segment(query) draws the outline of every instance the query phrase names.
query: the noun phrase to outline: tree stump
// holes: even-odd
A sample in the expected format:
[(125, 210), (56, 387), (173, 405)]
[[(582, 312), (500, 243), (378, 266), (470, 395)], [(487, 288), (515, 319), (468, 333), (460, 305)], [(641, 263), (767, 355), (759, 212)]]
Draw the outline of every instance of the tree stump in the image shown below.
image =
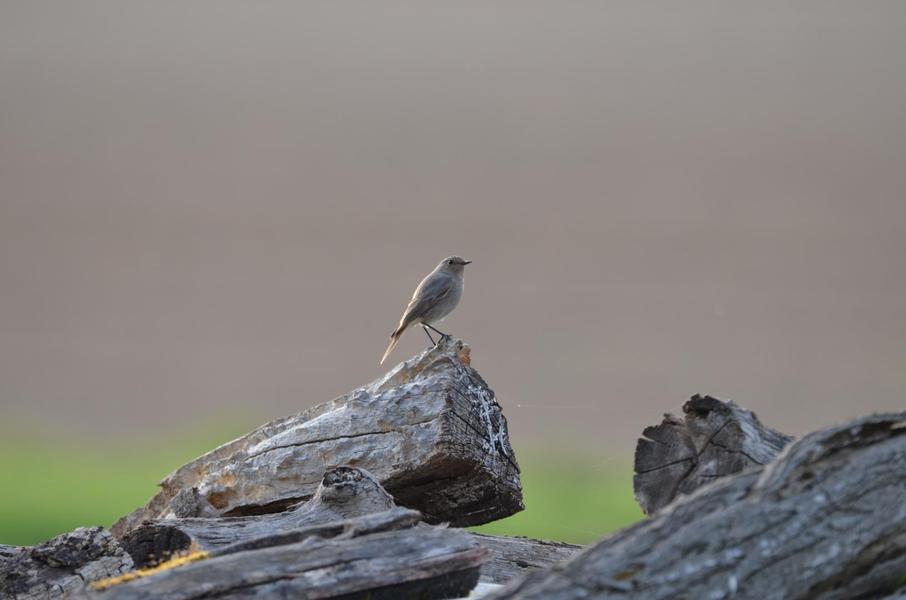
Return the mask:
[(161, 483), (161, 490), (147, 505), (120, 520), (112, 529), (120, 537), (145, 520), (168, 518), (237, 516), (278, 512), (313, 496), (324, 472), (340, 465), (359, 466), (373, 473), (398, 504), (421, 511), (428, 522), (467, 526), (490, 522), (523, 509), (518, 465), (509, 441), (505, 419), (491, 389), (470, 365), (470, 351), (461, 341), (445, 338), (438, 345), (399, 365), (379, 379), (344, 396), (290, 417), (275, 420), (244, 436), (214, 450), (176, 470)]
[(490, 597), (498, 599), (598, 599), (749, 598), (761, 600), (807, 598), (834, 600), (881, 597), (903, 584), (906, 558), (906, 413), (871, 416), (809, 435), (791, 444), (771, 464), (722, 478), (676, 501), (646, 520), (601, 540), (561, 567), (537, 571)]
[(732, 402), (723, 402), (712, 397), (695, 395), (683, 405), (684, 419), (680, 420), (668, 413), (660, 425), (646, 428), (636, 446), (634, 488), (636, 498), (645, 514), (650, 514), (670, 503), (680, 494), (687, 494), (718, 478), (754, 467), (760, 467), (772, 460), (793, 438), (763, 425), (755, 414), (738, 406)]

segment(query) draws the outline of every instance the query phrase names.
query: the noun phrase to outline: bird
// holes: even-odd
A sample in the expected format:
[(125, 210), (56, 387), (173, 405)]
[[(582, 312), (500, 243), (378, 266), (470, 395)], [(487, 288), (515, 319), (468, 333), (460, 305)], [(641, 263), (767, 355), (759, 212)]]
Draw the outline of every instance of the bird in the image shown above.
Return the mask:
[(437, 344), (428, 330), (432, 330), (443, 338), (448, 336), (431, 325), (440, 321), (452, 312), (460, 301), (464, 284), (463, 280), (464, 266), (473, 262), (454, 255), (443, 259), (432, 272), (425, 277), (417, 287), (400, 320), (399, 325), (390, 335), (390, 342), (380, 362), (382, 365), (398, 343), (402, 335), (410, 325), (420, 324), (433, 344)]

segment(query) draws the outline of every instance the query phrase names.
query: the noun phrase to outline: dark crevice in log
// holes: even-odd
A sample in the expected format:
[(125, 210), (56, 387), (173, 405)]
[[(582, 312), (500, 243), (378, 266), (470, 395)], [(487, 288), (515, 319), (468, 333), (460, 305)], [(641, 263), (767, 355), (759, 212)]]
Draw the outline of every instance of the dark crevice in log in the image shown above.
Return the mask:
[(313, 496), (288, 497), (262, 504), (246, 504), (235, 508), (223, 514), (224, 517), (232, 517), (255, 516), (284, 512), (309, 500)]
[[(246, 458), (253, 459), (259, 457), (271, 452), (292, 448), (302, 448), (306, 446), (329, 442), (333, 442), (372, 436), (380, 436), (387, 435), (388, 431), (384, 430), (370, 431), (346, 435), (329, 436), (318, 439), (308, 440), (307, 441), (283, 445), (278, 445), (270, 447), (258, 453), (249, 454)], [(409, 425), (416, 426), (429, 420), (409, 423)]]

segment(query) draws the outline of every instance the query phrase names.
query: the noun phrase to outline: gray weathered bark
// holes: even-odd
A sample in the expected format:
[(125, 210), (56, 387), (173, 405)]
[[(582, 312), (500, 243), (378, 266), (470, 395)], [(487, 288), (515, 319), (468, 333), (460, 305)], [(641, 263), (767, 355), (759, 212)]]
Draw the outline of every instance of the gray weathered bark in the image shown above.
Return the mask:
[(441, 527), (412, 527), (421, 515), (409, 509), (396, 508), (391, 510), (337, 522), (286, 531), (215, 549), (209, 557), (97, 591), (83, 591), (82, 597), (105, 599), (154, 600), (182, 600), (218, 598), (359, 598), (416, 599), (453, 598), (467, 595), (478, 581), (480, 566), (489, 556), (490, 551), (479, 546), (472, 536), (463, 531)]
[(445, 339), (438, 345), (401, 364), (376, 381), (339, 398), (290, 417), (278, 419), (179, 468), (161, 483), (162, 490), (144, 507), (121, 519), (112, 530), (120, 537), (146, 519), (235, 516), (276, 512), (312, 497), (324, 471), (340, 465), (353, 465), (370, 470), (401, 505), (419, 510), (430, 523), (449, 522), (458, 526), (481, 524), (513, 514), (523, 508), (518, 467), (508, 437), (506, 422), (492, 391), (470, 365), (469, 350), (458, 340)]
[(808, 435), (787, 447), (775, 460), (762, 469), (756, 468), (722, 478), (674, 502), (647, 520), (600, 541), (563, 566), (533, 573), (490, 597), (494, 598), (557, 599), (618, 598), (662, 599), (673, 598), (839, 599), (880, 597), (902, 584), (906, 561), (906, 413), (871, 416)]
[(726, 403), (712, 397), (695, 395), (683, 406), (684, 420), (667, 414), (660, 425), (646, 428), (636, 446), (634, 484), (635, 496), (645, 513), (650, 514), (668, 504), (680, 494), (687, 494), (720, 477), (763, 465), (773, 459), (793, 438), (763, 425), (755, 414), (730, 402)]
[(581, 550), (582, 546), (572, 544), (532, 539), (528, 538), (495, 536), (473, 533), (479, 544), (494, 551), (492, 558), (482, 566), (481, 581), (492, 583), (504, 583), (534, 570), (551, 566), (571, 558)]
[(56, 598), (82, 587), (85, 583), (117, 575), (132, 569), (133, 563), (129, 556), (109, 532), (99, 527), (81, 528), (53, 538), (42, 544), (30, 547), (17, 547), (4, 546), (0, 555), (0, 597), (21, 600)]

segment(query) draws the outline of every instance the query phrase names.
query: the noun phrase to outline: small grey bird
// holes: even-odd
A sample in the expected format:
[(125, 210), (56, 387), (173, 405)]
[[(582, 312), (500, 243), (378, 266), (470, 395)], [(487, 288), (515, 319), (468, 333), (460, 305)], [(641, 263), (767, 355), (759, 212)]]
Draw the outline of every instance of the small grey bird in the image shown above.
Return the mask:
[(441, 261), (435, 269), (423, 279), (416, 289), (396, 329), (390, 336), (390, 343), (380, 362), (382, 364), (396, 346), (405, 330), (411, 325), (420, 324), (431, 341), (436, 344), (428, 329), (432, 330), (442, 336), (447, 336), (432, 326), (432, 324), (441, 321), (455, 309), (461, 297), (464, 284), (463, 280), (464, 266), (472, 262), (457, 256), (450, 256)]

